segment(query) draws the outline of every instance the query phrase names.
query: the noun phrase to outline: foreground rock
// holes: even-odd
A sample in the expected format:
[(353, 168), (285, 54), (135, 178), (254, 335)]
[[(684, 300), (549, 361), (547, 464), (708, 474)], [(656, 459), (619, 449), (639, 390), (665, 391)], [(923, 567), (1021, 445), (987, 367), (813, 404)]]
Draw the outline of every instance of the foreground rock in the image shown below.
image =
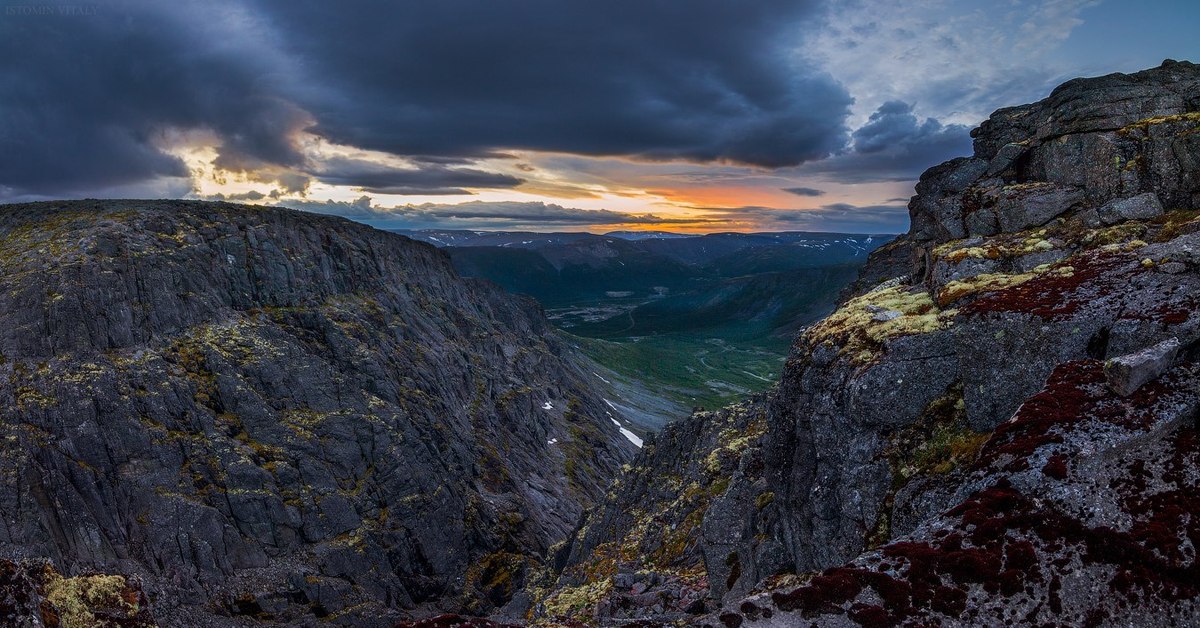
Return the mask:
[(1171, 338), (1152, 346), (1132, 354), (1111, 359), (1105, 363), (1105, 373), (1109, 387), (1122, 396), (1130, 396), (1146, 383), (1157, 378), (1169, 368), (1176, 358), (1180, 347), (1179, 339)]
[(621, 435), (567, 347), (555, 338), (536, 306), (481, 282), (461, 280), (435, 248), (343, 220), (283, 210), (195, 202), (81, 201), (0, 207), (0, 413), (5, 444), (0, 460), (0, 556), (48, 558), (63, 574), (98, 572), (140, 578), (162, 625), (227, 625), (238, 616), (265, 622), (389, 626), (400, 618), (443, 610), (483, 614), (507, 603), (553, 544), (565, 537), (635, 449)]
[(1101, 363), (1092, 359), (1060, 364), (1042, 391), (1028, 400), (1011, 420), (997, 428), (951, 501), (952, 507), (904, 535), (843, 565), (809, 577), (801, 586), (785, 587), (747, 598), (718, 617), (725, 626), (842, 626), (847, 618), (858, 625), (1041, 625), (1048, 624), (1165, 626), (1193, 624), (1200, 615), (1200, 568), (1192, 545), (1200, 535), (1200, 522), (1192, 514), (1200, 503), (1200, 433), (1195, 422), (1200, 403), (1200, 366), (1194, 363), (1175, 369), (1129, 398), (1118, 397), (1106, 387)]
[(147, 597), (137, 580), (117, 575), (97, 574), (85, 574), (73, 577), (65, 577), (44, 560), (11, 561), (0, 559), (0, 623), (6, 626), (43, 626), (47, 628), (71, 628), (84, 626), (106, 628), (151, 628), (156, 625), (150, 611)]
[[(708, 585), (709, 597), (690, 623), (733, 626), (1058, 623), (1166, 625), (1200, 622), (1197, 606), (1194, 510), (1197, 498), (1196, 365), (1200, 343), (1200, 65), (1169, 62), (1142, 73), (1070, 81), (1040, 103), (998, 111), (975, 132), (975, 154), (927, 170), (910, 205), (912, 231), (875, 255), (839, 310), (799, 336), (777, 390), (762, 402), (761, 428), (730, 424), (725, 413), (698, 414), (648, 445), (621, 482), (684, 473), (677, 483), (705, 487), (707, 498), (679, 504), (650, 491), (616, 492), (576, 536), (562, 576), (537, 611), (546, 622), (575, 619), (620, 625), (611, 613), (619, 574), (647, 570)], [(691, 530), (674, 571), (636, 551), (645, 541), (620, 526), (647, 515), (649, 530)], [(1103, 361), (1141, 352), (1173, 338), (1178, 351), (1151, 349), (1120, 380), (1121, 397), (1110, 390)], [(711, 469), (696, 464), (722, 443), (745, 438), (734, 465)], [(554, 603), (563, 592), (584, 603), (573, 607)], [(587, 571), (615, 553), (617, 567)], [(677, 618), (651, 607), (640, 618)]]

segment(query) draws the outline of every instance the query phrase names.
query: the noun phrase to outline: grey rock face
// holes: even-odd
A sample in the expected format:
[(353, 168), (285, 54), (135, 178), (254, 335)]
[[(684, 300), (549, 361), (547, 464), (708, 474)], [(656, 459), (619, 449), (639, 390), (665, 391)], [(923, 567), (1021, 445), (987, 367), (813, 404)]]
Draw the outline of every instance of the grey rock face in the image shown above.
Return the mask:
[[(985, 446), (943, 511), (930, 515), (915, 529), (838, 567), (814, 575), (804, 583), (787, 584), (736, 601), (719, 613), (694, 622), (701, 625), (777, 626), (918, 625), (972, 626), (1003, 625), (1018, 616), (1020, 623), (1052, 623), (1069, 618), (1091, 617), (1104, 624), (1145, 627), (1194, 624), (1200, 615), (1192, 540), (1200, 528), (1191, 516), (1169, 514), (1200, 497), (1200, 459), (1194, 415), (1200, 403), (1196, 363), (1171, 369), (1156, 390), (1125, 400), (1105, 388), (1101, 362), (1086, 360), (1064, 363)], [(1047, 413), (1055, 417), (1053, 431), (1046, 432)]]
[[(1052, 219), (1070, 210), (1082, 197), (1084, 193), (1080, 189), (1051, 183), (1046, 185), (1020, 186), (1005, 187), (997, 191), (997, 197), (989, 211), (995, 215), (999, 228), (991, 233), (1020, 231), (1032, 227), (1044, 225)], [(982, 236), (991, 234), (978, 233)]]
[(1176, 209), (1200, 205), (1200, 183), (1195, 174), (1200, 165), (1200, 138), (1193, 132), (1200, 110), (1200, 66), (1185, 62), (1170, 62), (1156, 68), (1129, 75), (1118, 74), (1068, 82), (1038, 103), (998, 110), (974, 132), (975, 156), (949, 161), (926, 172), (917, 187), (918, 194), (909, 205), (913, 225), (908, 237), (918, 246), (976, 235), (988, 236), (1040, 226), (1064, 214), (1117, 202), (1105, 211), (1106, 224), (1119, 220), (1148, 218), (1155, 210), (1147, 194), (1153, 192), (1163, 208)]
[(1105, 363), (1104, 370), (1108, 385), (1119, 395), (1126, 397), (1130, 396), (1145, 384), (1161, 375), (1169, 368), (1179, 352), (1181, 342), (1176, 338), (1170, 338), (1135, 353), (1110, 359)]
[[(1093, 608), (1111, 623), (1138, 625), (1144, 610), (1152, 623), (1196, 621), (1196, 608), (1179, 597), (1135, 596), (1110, 604), (1108, 590), (1123, 591), (1119, 560), (1089, 562), (1089, 577), (1103, 581), (1091, 589), (1058, 569), (1072, 559), (1051, 543), (1030, 548), (1047, 579), (1031, 584), (1028, 600), (1002, 588), (1003, 546), (994, 583), (978, 586), (952, 579), (921, 580), (938, 566), (913, 556), (910, 581), (906, 553), (922, 542), (938, 551), (987, 550), (983, 539), (958, 547), (954, 539), (991, 523), (943, 514), (987, 487), (979, 473), (998, 482), (1003, 477), (1031, 499), (1012, 510), (1026, 520), (1043, 516), (1073, 526), (1091, 505), (1114, 502), (1107, 479), (1155, 484), (1166, 455), (1194, 459), (1190, 433), (1180, 431), (1180, 446), (1143, 452), (1147, 428), (1158, 438), (1194, 415), (1197, 396), (1188, 381), (1200, 352), (1200, 245), (1200, 65), (1169, 63), (1146, 72), (1072, 81), (1039, 103), (998, 111), (975, 132), (975, 155), (934, 166), (923, 175), (910, 205), (912, 230), (870, 260), (861, 274), (877, 286), (856, 285), (837, 312), (806, 330), (796, 341), (777, 390), (766, 401), (765, 429), (740, 459), (761, 462), (762, 473), (699, 474), (688, 467), (709, 448), (673, 447), (669, 456), (643, 454), (634, 464), (639, 478), (684, 468), (683, 485), (693, 478), (721, 488), (722, 498), (677, 511), (662, 508), (664, 497), (644, 493), (638, 501), (609, 498), (591, 521), (598, 522), (634, 508), (658, 513), (657, 526), (701, 520), (703, 533), (695, 536), (713, 600), (725, 608), (694, 623), (712, 625), (894, 625), (909, 618), (918, 623), (975, 625), (1015, 621), (1071, 621)], [(1133, 393), (1150, 415), (1106, 392), (1102, 360), (1141, 351), (1177, 338), (1179, 361), (1187, 363), (1168, 394), (1161, 379)], [(1136, 506), (1120, 504), (1079, 524), (1095, 534), (1148, 515)], [(688, 422), (689, 443), (710, 443), (731, 426), (711, 413)], [(1091, 483), (1086, 474), (1068, 474), (1078, 464), (1108, 465), (1115, 442), (1130, 464)], [(1126, 378), (1131, 382), (1160, 373), (1169, 352), (1159, 348)], [(568, 570), (604, 555), (575, 539)], [(1173, 538), (1191, 538), (1191, 520), (1173, 519), (1162, 529)], [(1171, 573), (1196, 573), (1195, 555), (1181, 549)], [(734, 573), (757, 576), (755, 590), (778, 593), (746, 596)], [(1041, 481), (1075, 477), (1065, 494)], [(1060, 436), (1077, 424), (1088, 424), (1060, 450)], [(812, 574), (831, 567), (802, 588), (790, 574)], [(1015, 444), (1011, 417), (1032, 434)], [(960, 575), (970, 581), (980, 564), (967, 561)], [(1200, 463), (1179, 463), (1191, 479)], [(603, 588), (602, 569), (585, 582)], [(1003, 529), (988, 528), (993, 539), (1006, 539)], [(1180, 483), (1184, 502), (1195, 492)], [(983, 609), (964, 620), (963, 608)]]
[(1163, 208), (1156, 195), (1152, 191), (1132, 197), (1110, 201), (1102, 206), (1097, 210), (1099, 219), (1102, 224), (1109, 225), (1130, 220), (1145, 220), (1157, 217), (1163, 214)]
[[(761, 396), (715, 412), (700, 412), (669, 425), (647, 442), (638, 460), (613, 485), (605, 501), (606, 507), (593, 513), (569, 544), (561, 576), (554, 590), (539, 603), (535, 614), (549, 620), (566, 619), (582, 611), (588, 621), (604, 623), (637, 618), (662, 622), (679, 621), (714, 608), (709, 591), (746, 593), (782, 559), (782, 549), (757, 540), (770, 523), (768, 506), (776, 496), (766, 488), (759, 440), (765, 432), (766, 397)], [(664, 605), (658, 613), (647, 610), (641, 602), (650, 598)], [(581, 599), (590, 605), (580, 609)]]
[(218, 615), (249, 614), (281, 623), (307, 623), (322, 618), (363, 625), (388, 625), (414, 609), (484, 612), (506, 602), (552, 544), (564, 538), (632, 453), (567, 346), (558, 340), (534, 303), (504, 294), (490, 284), (460, 279), (437, 249), (348, 221), (291, 211), (199, 202), (82, 201), (0, 206), (0, 412), (5, 446), (0, 461), (1, 556), (49, 558), (67, 574), (87, 570), (140, 576), (165, 624), (207, 625)]

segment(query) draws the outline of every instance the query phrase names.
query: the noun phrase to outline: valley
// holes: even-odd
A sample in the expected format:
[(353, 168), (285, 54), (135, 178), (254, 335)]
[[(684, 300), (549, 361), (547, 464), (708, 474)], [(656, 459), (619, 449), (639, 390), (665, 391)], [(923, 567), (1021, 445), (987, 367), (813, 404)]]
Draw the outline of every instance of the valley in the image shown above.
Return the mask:
[(606, 373), (602, 380), (640, 433), (650, 433), (698, 408), (716, 409), (764, 390), (777, 381), (793, 337), (804, 326), (828, 314), (869, 253), (893, 236), (799, 232), (691, 235), (662, 232), (616, 232), (608, 234), (451, 231), (400, 231), (401, 234), (445, 248), (460, 274), (487, 279), (510, 291), (527, 294), (537, 299), (560, 334)]

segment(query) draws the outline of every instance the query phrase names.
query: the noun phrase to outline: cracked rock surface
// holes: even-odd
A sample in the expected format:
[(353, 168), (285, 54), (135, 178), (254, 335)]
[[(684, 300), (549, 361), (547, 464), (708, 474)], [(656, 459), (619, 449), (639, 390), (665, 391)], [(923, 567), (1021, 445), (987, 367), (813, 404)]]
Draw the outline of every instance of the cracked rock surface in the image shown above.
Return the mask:
[(553, 334), (536, 304), (455, 274), (445, 256), (432, 247), (341, 219), (279, 209), (184, 201), (74, 201), (0, 206), (0, 476), (0, 557), (49, 559), (63, 574), (106, 573), (140, 578), (162, 625), (226, 625), (251, 621), (389, 626), (402, 618), (444, 610), (483, 615), (506, 603), (553, 544), (565, 538), (634, 450), (612, 423), (571, 350)]

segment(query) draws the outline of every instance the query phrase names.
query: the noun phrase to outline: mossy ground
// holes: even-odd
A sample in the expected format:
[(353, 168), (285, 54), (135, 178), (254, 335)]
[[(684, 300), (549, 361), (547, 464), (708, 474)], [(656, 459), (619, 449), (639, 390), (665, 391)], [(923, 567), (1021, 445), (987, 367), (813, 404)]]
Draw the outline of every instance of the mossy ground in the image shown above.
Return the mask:
[(131, 622), (140, 612), (140, 594), (131, 587), (124, 576), (99, 574), (78, 576), (69, 578), (64, 577), (48, 565), (44, 575), (44, 602), (41, 610), (42, 620), (46, 626), (57, 626), (61, 628), (95, 628), (99, 626), (122, 625), (108, 618)]
[(878, 356), (886, 341), (895, 337), (930, 333), (951, 327), (954, 311), (941, 311), (923, 287), (912, 287), (903, 285), (877, 289), (851, 300), (829, 316), (806, 330), (805, 335), (814, 345), (823, 343), (836, 347), (841, 355), (855, 364), (867, 364)]

